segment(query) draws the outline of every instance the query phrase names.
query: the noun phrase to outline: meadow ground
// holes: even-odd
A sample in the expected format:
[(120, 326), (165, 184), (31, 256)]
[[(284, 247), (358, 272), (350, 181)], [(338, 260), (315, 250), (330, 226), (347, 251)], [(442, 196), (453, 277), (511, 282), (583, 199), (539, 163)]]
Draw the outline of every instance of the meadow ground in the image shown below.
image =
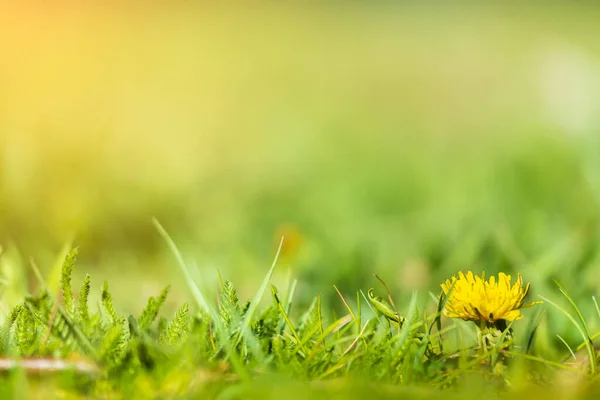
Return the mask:
[[(193, 7), (189, 5), (73, 8), (65, 4), (47, 8), (7, 6), (0, 15), (0, 51), (0, 263), (2, 282), (0, 341), (3, 397), (124, 398), (220, 397), (225, 398), (482, 397), (596, 398), (599, 390), (596, 336), (600, 329), (600, 246), (600, 30), (597, 6), (487, 7), (373, 5)], [(481, 325), (440, 315), (445, 304), (440, 285), (462, 270), (490, 276), (503, 272), (532, 283), (526, 301), (542, 301), (507, 328), (496, 321)], [(482, 294), (474, 294), (467, 302), (481, 308)]]

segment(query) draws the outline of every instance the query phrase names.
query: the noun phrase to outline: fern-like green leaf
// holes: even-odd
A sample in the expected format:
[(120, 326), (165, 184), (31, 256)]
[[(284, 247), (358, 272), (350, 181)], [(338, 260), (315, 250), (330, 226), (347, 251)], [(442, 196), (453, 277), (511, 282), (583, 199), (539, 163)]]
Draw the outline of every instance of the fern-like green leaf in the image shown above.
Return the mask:
[(66, 310), (71, 313), (73, 312), (73, 297), (71, 283), (72, 273), (76, 260), (78, 252), (78, 248), (74, 248), (65, 258), (62, 265), (61, 278), (61, 288), (63, 295), (63, 302)]
[(184, 303), (179, 309), (176, 313), (173, 319), (169, 322), (164, 331), (159, 338), (160, 342), (168, 345), (173, 346), (180, 342), (188, 333), (189, 317), (189, 307), (187, 303)]
[(157, 301), (159, 308), (164, 304), (171, 289), (171, 287), (172, 286), (168, 285), (161, 291), (161, 293), (158, 298)]
[(128, 319), (122, 318), (107, 331), (100, 345), (99, 358), (110, 368), (111, 368), (121, 365), (128, 352), (131, 336)]
[(59, 347), (67, 353), (78, 352), (82, 350), (96, 358), (97, 353), (95, 348), (76, 322), (62, 307), (58, 307), (50, 312), (48, 308), (37, 309), (33, 303), (29, 302), (24, 305), (30, 312), (39, 324), (47, 327), (44, 331), (44, 344), (43, 349), (47, 349), (53, 346), (46, 346), (46, 341), (55, 339), (60, 343)]
[(313, 336), (320, 332), (319, 327), (321, 319), (321, 312), (319, 303), (318, 298), (315, 298), (309, 308), (306, 312), (301, 318), (300, 326), (298, 330), (298, 333), (301, 338), (304, 338), (308, 333)]
[(119, 342), (122, 336), (122, 326), (118, 325), (113, 325), (105, 334), (100, 345), (99, 357), (104, 363), (110, 364), (114, 362), (113, 355), (114, 357), (114, 350), (119, 346)]
[(138, 325), (140, 330), (144, 330), (148, 328), (155, 320), (159, 313), (160, 309), (165, 302), (171, 286), (167, 286), (161, 293), (157, 300), (153, 297), (151, 297), (148, 300), (147, 304), (142, 313), (138, 319)]
[(143, 330), (150, 326), (154, 320), (156, 316), (155, 312), (157, 312), (157, 305), (156, 307), (157, 301), (152, 295), (148, 300), (146, 305), (137, 321), (139, 329)]
[(281, 323), (283, 319), (278, 306), (274, 300), (273, 304), (259, 315), (253, 324), (252, 327), (253, 332), (259, 339), (263, 348), (268, 349), (272, 347), (272, 338), (279, 334)]
[(11, 311), (5, 321), (0, 330), (0, 353), (6, 353), (10, 346), (11, 329), (16, 320), (20, 313), (23, 306), (22, 304), (17, 304)]
[(128, 350), (129, 343), (131, 336), (131, 334), (128, 321), (123, 318), (120, 322), (120, 333), (114, 347), (111, 352), (112, 356), (113, 363), (116, 365), (120, 365), (124, 358)]
[(161, 316), (158, 321), (158, 332), (161, 333), (166, 331), (168, 324), (169, 321), (164, 317)]
[(231, 281), (225, 281), (221, 292), (220, 299), (220, 306), (219, 310), (221, 318), (227, 327), (239, 318), (240, 314), (239, 300), (235, 289)]
[(102, 305), (104, 309), (110, 318), (112, 324), (116, 324), (119, 319), (117, 313), (115, 309), (112, 301), (112, 297), (108, 289), (108, 283), (105, 281), (102, 287), (101, 293), (101, 297)]
[(31, 353), (31, 349), (37, 338), (37, 329), (36, 322), (29, 308), (27, 307), (21, 307), (20, 311), (16, 320), (16, 325), (15, 332), (17, 345), (21, 355), (28, 355)]
[(79, 293), (79, 297), (77, 303), (77, 319), (85, 326), (89, 321), (89, 313), (88, 300), (90, 291), (91, 283), (90, 275), (87, 273)]

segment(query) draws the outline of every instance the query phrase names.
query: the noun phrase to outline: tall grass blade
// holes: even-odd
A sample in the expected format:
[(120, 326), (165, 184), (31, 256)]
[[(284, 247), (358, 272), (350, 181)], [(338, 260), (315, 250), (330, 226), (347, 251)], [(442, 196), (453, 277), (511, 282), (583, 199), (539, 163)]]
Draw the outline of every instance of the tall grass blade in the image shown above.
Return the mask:
[(557, 304), (550, 300), (542, 296), (540, 298), (552, 305), (569, 319), (580, 333), (584, 341), (585, 341), (590, 363), (590, 370), (594, 375), (597, 367), (595, 362), (596, 360), (596, 356), (594, 347), (590, 337), (586, 332), (586, 330), (579, 325), (573, 316)]
[[(249, 337), (253, 336), (250, 327), (254, 314), (266, 290), (271, 279), (279, 258), (283, 244), (284, 239), (282, 236), (278, 248), (271, 266), (263, 280), (259, 288), (251, 302), (242, 322), (240, 333), (235, 341), (235, 345), (239, 344), (242, 337)], [(255, 341), (251, 339), (249, 340)]]

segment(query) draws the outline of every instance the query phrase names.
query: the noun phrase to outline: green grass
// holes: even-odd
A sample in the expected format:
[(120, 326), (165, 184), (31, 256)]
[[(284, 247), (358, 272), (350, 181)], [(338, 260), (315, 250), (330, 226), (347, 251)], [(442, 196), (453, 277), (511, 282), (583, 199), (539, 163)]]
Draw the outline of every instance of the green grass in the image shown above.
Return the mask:
[[(551, 342), (550, 331), (541, 329), (547, 321), (545, 309), (539, 319), (529, 314), (530, 324), (520, 321), (509, 324), (495, 345), (483, 351), (476, 346), (474, 324), (447, 320), (440, 311), (444, 308), (445, 298), (415, 291), (408, 302), (398, 303), (383, 280), (377, 288), (349, 296), (335, 288), (343, 307), (323, 308), (320, 296), (315, 297), (309, 308), (293, 309), (293, 292), (283, 295), (272, 285), (270, 306), (258, 307), (277, 263), (279, 252), (254, 298), (248, 302), (240, 301), (233, 283), (221, 278), (218, 300), (214, 302), (199, 288), (179, 250), (163, 227), (155, 220), (155, 225), (171, 250), (196, 299), (195, 307), (184, 302), (169, 319), (159, 315), (169, 293), (168, 286), (156, 297), (150, 297), (139, 316), (121, 314), (114, 303), (107, 283), (103, 283), (97, 308), (89, 304), (90, 279), (88, 274), (76, 300), (71, 288), (77, 249), (68, 253), (62, 266), (60, 290), (54, 294), (42, 278), (39, 283), (40, 292), (26, 297), (11, 310), (0, 329), (4, 396), (22, 397), (44, 392), (57, 396), (104, 398), (190, 398), (207, 397), (228, 398), (329, 397), (352, 398), (375, 393), (384, 398), (406, 395), (417, 398), (486, 396), (492, 398), (553, 390), (557, 393), (577, 393), (580, 398), (592, 398), (600, 392), (597, 358), (594, 340), (600, 333), (590, 333), (588, 320), (563, 286), (559, 285), (554, 295), (567, 298), (571, 312), (545, 297), (546, 302), (565, 315), (580, 332), (583, 340), (556, 352), (534, 344)], [(377, 294), (387, 293), (387, 301)], [(588, 348), (587, 355), (578, 350)]]

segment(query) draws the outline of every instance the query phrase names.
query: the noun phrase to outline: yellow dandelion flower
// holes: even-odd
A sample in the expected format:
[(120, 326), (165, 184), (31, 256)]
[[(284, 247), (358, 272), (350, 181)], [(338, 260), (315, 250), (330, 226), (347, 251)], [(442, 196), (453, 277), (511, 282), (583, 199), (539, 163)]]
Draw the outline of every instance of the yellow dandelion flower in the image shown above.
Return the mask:
[(532, 306), (541, 302), (523, 303), (530, 287), (529, 282), (524, 288), (522, 277), (519, 273), (516, 281), (511, 287), (511, 276), (500, 272), (498, 278), (491, 276), (487, 282), (484, 275), (476, 276), (469, 270), (466, 275), (462, 272), (458, 273), (458, 279), (454, 276), (441, 285), (444, 294), (449, 295), (443, 312), (447, 317), (492, 324), (498, 320), (510, 321), (522, 319), (521, 308)]

